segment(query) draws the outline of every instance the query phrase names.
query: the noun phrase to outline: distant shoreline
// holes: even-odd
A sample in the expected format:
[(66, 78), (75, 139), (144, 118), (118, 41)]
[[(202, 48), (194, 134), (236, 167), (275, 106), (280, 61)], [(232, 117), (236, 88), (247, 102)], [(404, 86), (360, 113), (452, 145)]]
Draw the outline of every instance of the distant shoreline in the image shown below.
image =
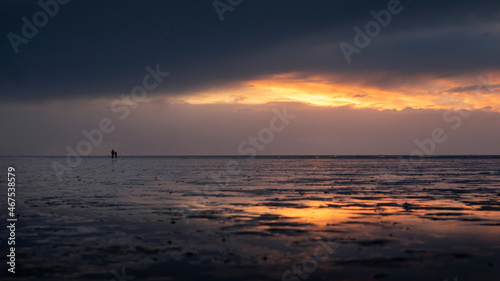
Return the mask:
[[(399, 158), (410, 158), (410, 155), (259, 155), (254, 157), (259, 159), (290, 158), (290, 159), (297, 158), (303, 158), (334, 159), (336, 158), (343, 159), (378, 158), (396, 159)], [(243, 158), (241, 159), (250, 158), (246, 155), (128, 155), (124, 156), (120, 156), (119, 159), (128, 158)], [(500, 158), (500, 155), (430, 155), (428, 156), (422, 156), (422, 158)], [(68, 156), (33, 155), (9, 155), (1, 156), (0, 154), (0, 158), (64, 158)], [(107, 155), (96, 155), (94, 156), (81, 156), (81, 158), (111, 158)]]

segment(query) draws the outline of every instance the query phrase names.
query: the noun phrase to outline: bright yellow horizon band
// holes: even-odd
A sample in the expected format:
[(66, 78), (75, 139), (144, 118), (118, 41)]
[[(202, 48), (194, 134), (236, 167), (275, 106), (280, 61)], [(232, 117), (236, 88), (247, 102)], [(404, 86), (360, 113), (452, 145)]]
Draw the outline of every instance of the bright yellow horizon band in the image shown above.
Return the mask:
[(205, 104), (226, 103), (259, 104), (274, 102), (300, 102), (317, 106), (325, 106), (329, 107), (348, 106), (355, 108), (369, 108), (381, 110), (391, 109), (400, 110), (408, 107), (423, 109), (480, 109), (487, 108), (493, 111), (500, 111), (500, 96), (488, 85), (481, 85), (478, 80), (469, 82), (475, 82), (479, 85), (465, 91), (459, 87), (465, 87), (460, 81), (449, 79), (430, 79), (417, 85), (413, 85), (409, 83), (395, 86), (384, 89), (380, 87), (368, 86), (362, 83), (334, 82), (323, 77), (298, 78), (296, 74), (285, 74), (281, 75), (274, 75), (268, 78), (244, 82), (223, 88), (216, 88), (169, 100), (175, 103)]

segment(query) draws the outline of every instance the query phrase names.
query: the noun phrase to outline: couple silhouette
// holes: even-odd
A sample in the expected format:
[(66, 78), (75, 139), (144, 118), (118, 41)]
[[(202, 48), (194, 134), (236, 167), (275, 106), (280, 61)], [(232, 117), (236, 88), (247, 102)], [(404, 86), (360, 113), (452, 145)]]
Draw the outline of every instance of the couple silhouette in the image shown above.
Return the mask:
[(118, 152), (114, 151), (114, 149), (112, 149), (111, 154), (112, 158), (117, 158), (117, 153)]

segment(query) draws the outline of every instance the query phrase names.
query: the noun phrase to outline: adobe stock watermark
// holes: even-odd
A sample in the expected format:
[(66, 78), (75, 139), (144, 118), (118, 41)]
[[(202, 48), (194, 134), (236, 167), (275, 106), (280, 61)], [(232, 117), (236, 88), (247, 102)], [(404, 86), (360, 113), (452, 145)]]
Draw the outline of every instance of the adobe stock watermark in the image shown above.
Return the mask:
[(109, 280), (111, 281), (127, 281), (134, 280), (135, 278), (135, 276), (127, 275), (126, 272), (126, 268), (124, 267), (122, 267), (121, 271), (121, 275), (114, 269), (111, 270), (111, 273), (116, 277), (111, 279)]
[[(257, 154), (257, 151), (262, 151), (265, 149), (266, 145), (271, 143), (274, 139), (276, 133), (282, 132), (285, 128), (285, 126), (289, 124), (291, 119), (295, 119), (296, 115), (287, 113), (287, 109), (285, 105), (282, 112), (275, 108), (273, 110), (274, 116), (270, 119), (269, 123), (269, 127), (263, 128), (258, 132), (257, 136), (248, 136), (247, 141), (244, 141), (239, 144), (237, 150), (240, 155), (250, 155), (250, 159), (254, 158)], [(277, 121), (281, 122), (281, 126), (277, 126)]]
[[(444, 128), (440, 127), (436, 127), (431, 132), (429, 137), (421, 140), (417, 138), (413, 141), (417, 147), (409, 155), (408, 160), (402, 157), (398, 166), (398, 174), (404, 171), (413, 172), (421, 160), (426, 156), (430, 156), (434, 155), (438, 145), (442, 145), (448, 140), (448, 136)], [(465, 119), (468, 119), (472, 114), (462, 109), (457, 110), (446, 110), (443, 114), (443, 119), (445, 123), (449, 123), (452, 131), (458, 130), (462, 125)], [(385, 174), (380, 178), (383, 180), (395, 180), (398, 182), (406, 180), (410, 176), (406, 175), (402, 178), (398, 175)]]
[[(429, 137), (421, 140), (417, 138), (414, 142), (417, 148), (409, 154), (408, 160), (401, 158), (398, 168), (398, 174), (404, 171), (415, 171), (415, 168), (424, 156), (433, 156), (438, 146), (443, 144), (449, 139), (445, 129), (441, 127), (436, 127), (431, 132)], [(451, 110), (451, 109), (444, 111), (442, 118), (445, 123), (449, 124), (448, 130), (452, 130), (455, 131), (462, 127), (465, 120), (471, 117), (471, 113), (476, 109), (469, 105), (467, 110), (461, 109)], [(479, 94), (481, 90), (486, 89), (487, 92), (492, 92), (494, 84), (492, 80), (492, 76), (490, 73), (488, 80), (481, 75), (477, 78), (480, 83), (476, 86), (474, 94), (474, 99), (479, 99)], [(386, 174), (381, 176), (382, 180), (391, 180), (402, 181), (406, 180), (409, 176), (404, 176), (401, 180), (401, 177), (397, 175)]]
[(370, 13), (374, 19), (373, 21), (370, 21), (365, 24), (364, 31), (356, 25), (354, 28), (355, 34), (353, 40), (353, 45), (345, 42), (341, 42), (339, 46), (347, 62), (350, 63), (352, 62), (351, 56), (354, 54), (360, 54), (362, 50), (368, 46), (371, 42), (371, 40), (379, 35), (382, 29), (382, 27), (385, 28), (390, 24), (393, 15), (396, 15), (402, 12), (404, 8), (401, 6), (400, 1), (396, 0), (389, 0), (387, 4), (387, 9), (383, 9), (376, 13), (373, 9)]
[[(492, 78), (492, 74), (490, 73), (486, 78), (480, 74), (477, 78), (480, 83), (476, 86), (474, 94), (474, 100), (479, 100), (480, 96), (479, 95), (482, 89), (486, 89), (486, 90), (489, 94), (494, 92), (494, 89), (500, 86), (500, 84), (496, 84), (494, 83)], [(471, 111), (477, 110), (475, 108), (468, 103), (467, 105), (466, 103), (466, 108)]]
[[(193, 210), (193, 207), (206, 207), (209, 202), (204, 199), (209, 197), (211, 193), (218, 192), (224, 186), (229, 183), (231, 178), (240, 174), (240, 165), (237, 161), (231, 160), (226, 163), (226, 170), (217, 174), (213, 173), (211, 175), (211, 179), (215, 180), (216, 184), (205, 184), (202, 190), (198, 189), (196, 187), (192, 189), (192, 202), (190, 206), (186, 204), (180, 208), (181, 214), (186, 224), (190, 224), (190, 218), (198, 215), (202, 215), (202, 212), (198, 210)], [(224, 221), (226, 218), (219, 216), (215, 218), (220, 221)]]
[[(57, 161), (53, 161), (51, 165), (59, 181), (62, 181), (63, 175), (67, 172), (80, 165), (82, 161), (81, 157), (90, 155), (95, 147), (99, 146), (103, 142), (105, 134), (112, 133), (116, 127), (111, 118), (105, 117), (99, 121), (97, 128), (89, 130), (83, 129), (81, 132), (84, 138), (76, 144), (75, 148), (69, 145), (65, 147), (67, 154), (65, 158), (65, 163), (62, 164)], [(111, 112), (118, 115), (118, 120), (125, 120), (129, 115), (131, 110), (137, 107), (139, 102), (145, 100), (149, 92), (153, 91), (163, 82), (165, 78), (169, 76), (169, 72), (162, 72), (158, 63), (154, 69), (148, 65), (145, 69), (147, 73), (142, 80), (142, 84), (136, 86), (131, 89), (130, 94), (122, 94), (120, 99), (116, 99), (110, 104)]]
[[(256, 156), (258, 151), (262, 151), (274, 140), (275, 134), (283, 131), (290, 123), (290, 120), (296, 119), (296, 114), (291, 114), (287, 112), (287, 108), (285, 105), (281, 111), (275, 107), (273, 110), (274, 115), (269, 122), (269, 126), (261, 129), (257, 134), (248, 136), (247, 140), (240, 143), (237, 148), (239, 155), (246, 155), (250, 156), (245, 161), (252, 161)], [(239, 161), (231, 160), (226, 163), (226, 171), (218, 174), (212, 174), (211, 178), (215, 180), (217, 184), (215, 185), (205, 184), (203, 191), (196, 188), (193, 189), (194, 193), (193, 196), (193, 206), (207, 206), (207, 201), (199, 202), (202, 197), (208, 197), (210, 192), (217, 192), (224, 186), (229, 183), (230, 178), (236, 176), (241, 173)], [(189, 216), (200, 214), (198, 211), (193, 211), (187, 206), (181, 208), (181, 213), (186, 223), (190, 224)]]
[[(340, 244), (336, 243), (331, 243), (329, 236), (326, 241), (318, 240), (317, 239), (318, 245), (315, 249), (312, 255), (303, 259), (300, 264), (293, 264), (291, 268), (283, 272), (281, 281), (294, 281), (307, 280), (311, 274), (315, 272), (319, 268), (319, 263), (328, 259), (334, 252), (334, 248), (340, 247)], [(323, 254), (319, 253), (323, 251)]]
[(224, 0), (226, 1), (220, 0), (216, 0), (212, 2), (212, 4), (221, 22), (223, 22), (225, 18), (224, 17), (224, 13), (229, 12), (233, 12), (237, 6), (238, 6), (244, 1), (242, 0)]
[(21, 28), (20, 36), (12, 31), (8, 33), (7, 37), (15, 53), (18, 54), (19, 52), (19, 46), (22, 44), (28, 44), (30, 39), (33, 39), (38, 33), (40, 28), (44, 27), (49, 23), (49, 18), (53, 18), (58, 14), (60, 9), (60, 5), (65, 5), (71, 1), (69, 0), (41, 0), (37, 2), (40, 7), (42, 9), (34, 13), (31, 20), (25, 17), (20, 18), (24, 25)]

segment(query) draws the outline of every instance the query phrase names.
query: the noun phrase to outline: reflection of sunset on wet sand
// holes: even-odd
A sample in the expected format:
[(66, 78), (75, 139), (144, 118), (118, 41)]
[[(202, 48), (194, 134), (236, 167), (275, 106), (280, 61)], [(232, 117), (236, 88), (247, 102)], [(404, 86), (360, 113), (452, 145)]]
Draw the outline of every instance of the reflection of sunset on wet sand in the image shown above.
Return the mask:
[(55, 280), (166, 281), (500, 281), (500, 48), (500, 1), (325, 0), (85, 1), (53, 0), (22, 1), (0, 0), (1, 23), (0, 60), (0, 181), (5, 219), (0, 237), (9, 269), (0, 271), (0, 280), (34, 281)]
[[(37, 235), (40, 244), (64, 238), (68, 241), (81, 239), (78, 249), (69, 242), (60, 244), (58, 251), (70, 253), (65, 259), (65, 264), (78, 263), (81, 255), (100, 255), (101, 262), (110, 265), (140, 259), (144, 264), (127, 263), (129, 270), (146, 279), (171, 275), (176, 267), (189, 279), (222, 280), (294, 280), (307, 273), (309, 280), (321, 280), (322, 275), (334, 280), (367, 280), (383, 278), (387, 280), (442, 280), (448, 276), (460, 276), (464, 280), (487, 280), (498, 274), (500, 221), (499, 185), (500, 181), (499, 158), (449, 157), (428, 158), (418, 162), (413, 171), (397, 169), (402, 159), (395, 157), (268, 157), (248, 161), (244, 158), (156, 158), (140, 157), (110, 164), (106, 159), (86, 159), (81, 168), (89, 173), (69, 182), (72, 191), (58, 195), (27, 188), (26, 206), (39, 214), (33, 222), (29, 215), (24, 219), (31, 222), (22, 231), (28, 235)], [(43, 250), (25, 259), (36, 269), (35, 261), (51, 253)], [(101, 268), (89, 265), (84, 272), (74, 271), (74, 277), (100, 272)], [(227, 161), (238, 161), (238, 170), (226, 170)], [(44, 222), (57, 218), (59, 222), (56, 228), (43, 226)], [(67, 214), (80, 219), (78, 225), (64, 219)], [(131, 164), (142, 168), (133, 173), (126, 169)], [(317, 268), (308, 272), (303, 260), (312, 268), (317, 262)], [(30, 162), (43, 166), (43, 158)], [(106, 204), (112, 197), (116, 205)], [(44, 213), (49, 205), (53, 213)], [(51, 263), (62, 264), (56, 257)], [(106, 228), (114, 228), (112, 233), (105, 232)], [(111, 169), (120, 173), (110, 174)]]

